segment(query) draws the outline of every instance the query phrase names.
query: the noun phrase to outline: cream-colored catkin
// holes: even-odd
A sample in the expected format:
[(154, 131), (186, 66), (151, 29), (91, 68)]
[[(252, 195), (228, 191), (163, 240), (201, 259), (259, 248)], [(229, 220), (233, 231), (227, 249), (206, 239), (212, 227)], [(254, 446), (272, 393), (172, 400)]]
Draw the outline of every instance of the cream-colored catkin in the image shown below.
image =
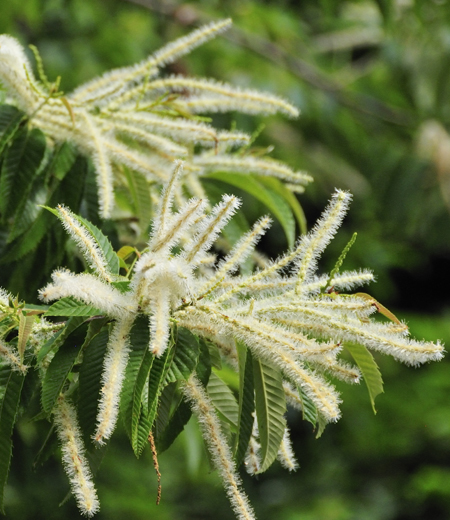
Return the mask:
[(71, 485), (72, 492), (76, 499), (78, 507), (82, 513), (91, 518), (99, 509), (99, 503), (93, 482), (91, 472), (85, 454), (85, 450), (77, 420), (76, 411), (73, 405), (62, 396), (58, 400), (57, 404), (54, 410), (54, 419), (58, 437), (61, 443), (62, 455), (65, 470), (68, 475)]
[(117, 421), (119, 409), (120, 394), (125, 374), (126, 365), (128, 360), (129, 351), (128, 336), (134, 319), (134, 315), (125, 315), (122, 319), (118, 320), (114, 326), (110, 336), (104, 361), (101, 394), (99, 402), (97, 421), (97, 428), (92, 438), (99, 444), (104, 444), (106, 440), (110, 438), (115, 428)]
[(194, 414), (197, 418), (205, 441), (209, 449), (213, 461), (222, 479), (229, 499), (236, 516), (240, 520), (248, 520), (255, 519), (254, 513), (244, 492), (240, 489), (241, 485), (240, 477), (238, 476), (230, 449), (223, 437), (220, 427), (220, 423), (213, 406), (210, 400), (196, 376), (192, 375), (183, 385), (183, 391), (185, 396), (191, 405)]
[(277, 459), (281, 464), (284, 468), (290, 471), (295, 471), (298, 469), (299, 465), (295, 457), (292, 447), (289, 429), (286, 427), (280, 447), (277, 454)]

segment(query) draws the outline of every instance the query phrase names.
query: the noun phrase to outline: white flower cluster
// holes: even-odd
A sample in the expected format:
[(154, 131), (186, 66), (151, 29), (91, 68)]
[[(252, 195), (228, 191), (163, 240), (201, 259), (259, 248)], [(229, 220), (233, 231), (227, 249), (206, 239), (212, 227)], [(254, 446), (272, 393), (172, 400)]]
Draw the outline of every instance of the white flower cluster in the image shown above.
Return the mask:
[[(443, 346), (437, 343), (415, 341), (408, 337), (406, 328), (388, 321), (380, 322), (372, 320), (371, 315), (375, 310), (374, 300), (363, 296), (328, 293), (326, 288), (347, 289), (374, 279), (367, 270), (345, 272), (329, 276), (316, 276), (318, 258), (336, 232), (348, 208), (350, 194), (337, 190), (322, 216), (310, 233), (301, 238), (293, 250), (250, 275), (236, 275), (239, 269), (269, 225), (270, 219), (262, 219), (236, 243), (231, 252), (213, 266), (205, 266), (210, 260), (208, 252), (222, 229), (239, 206), (238, 198), (227, 196), (209, 212), (205, 211), (206, 201), (191, 199), (174, 213), (173, 200), (182, 172), (182, 164), (178, 162), (161, 195), (147, 248), (136, 263), (129, 289), (125, 294), (112, 287), (104, 273), (105, 266), (94, 240), (65, 207), (57, 209), (66, 228), (77, 242), (88, 263), (94, 270), (94, 274), (76, 274), (60, 270), (54, 273), (52, 282), (39, 292), (45, 302), (69, 295), (86, 304), (93, 305), (106, 315), (116, 320), (109, 342), (105, 359), (98, 419), (95, 440), (100, 443), (111, 436), (117, 420), (119, 399), (129, 352), (128, 335), (134, 320), (140, 313), (149, 316), (150, 340), (149, 350), (159, 357), (168, 346), (172, 321), (217, 344), (232, 366), (236, 365), (236, 341), (244, 342), (256, 357), (279, 368), (286, 382), (285, 391), (289, 402), (296, 386), (313, 402), (324, 422), (336, 421), (340, 416), (338, 392), (324, 374), (352, 383), (360, 381), (360, 371), (338, 358), (344, 341), (356, 342), (412, 365), (443, 358)], [(223, 464), (228, 452), (214, 419), (207, 418), (211, 404), (196, 380), (192, 378), (183, 388), (199, 419), (234, 506), (241, 518), (253, 518), (245, 497), (241, 497), (233, 466)], [(277, 456), (286, 468), (296, 469), (287, 431)], [(251, 467), (258, 467), (257, 442), (254, 434), (254, 462)]]
[[(205, 197), (197, 177), (214, 170), (230, 170), (278, 177), (300, 188), (312, 179), (302, 172), (296, 172), (277, 161), (263, 158), (255, 159), (242, 153), (232, 153), (232, 149), (249, 143), (250, 137), (243, 132), (218, 130), (200, 120), (195, 114), (235, 110), (250, 114), (271, 114), (279, 112), (295, 118), (299, 111), (286, 101), (274, 95), (236, 88), (210, 80), (177, 76), (159, 78), (161, 68), (177, 59), (230, 27), (231, 20), (224, 20), (203, 27), (167, 45), (138, 64), (113, 70), (88, 82), (66, 96), (44, 78), (37, 82), (23, 48), (17, 40), (7, 35), (0, 35), (0, 82), (5, 86), (10, 97), (30, 118), (30, 125), (41, 129), (56, 142), (69, 141), (76, 144), (81, 153), (91, 158), (95, 167), (101, 213), (103, 218), (109, 218), (114, 205), (114, 187), (123, 177), (119, 171), (123, 166), (139, 172), (151, 183), (164, 184), (167, 180), (167, 169), (174, 160), (182, 157), (186, 163), (183, 183), (192, 195)], [(197, 158), (194, 154), (194, 145), (201, 145), (203, 150)], [(123, 136), (133, 140), (134, 145), (125, 144)]]

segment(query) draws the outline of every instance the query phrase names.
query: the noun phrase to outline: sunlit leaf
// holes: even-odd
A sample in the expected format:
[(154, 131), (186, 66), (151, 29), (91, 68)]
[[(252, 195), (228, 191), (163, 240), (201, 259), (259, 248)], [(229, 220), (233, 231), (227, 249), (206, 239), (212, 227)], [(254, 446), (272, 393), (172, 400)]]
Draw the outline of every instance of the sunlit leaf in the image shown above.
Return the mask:
[(374, 412), (376, 414), (375, 403), (375, 398), (380, 394), (384, 392), (383, 387), (383, 381), (378, 367), (370, 351), (364, 345), (346, 343), (345, 347), (350, 353), (354, 359), (360, 370), (368, 390), (371, 404)]

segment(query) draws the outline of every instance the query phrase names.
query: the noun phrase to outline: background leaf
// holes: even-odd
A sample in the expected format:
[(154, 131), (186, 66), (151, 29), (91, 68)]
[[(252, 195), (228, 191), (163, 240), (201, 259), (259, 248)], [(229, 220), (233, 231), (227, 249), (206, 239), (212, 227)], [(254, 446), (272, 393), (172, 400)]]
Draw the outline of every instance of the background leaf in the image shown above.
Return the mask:
[(4, 506), (4, 490), (9, 471), (11, 457), (12, 455), (12, 432), (19, 406), (22, 387), (25, 379), (24, 375), (12, 370), (11, 367), (0, 364), (0, 511), (5, 515)]

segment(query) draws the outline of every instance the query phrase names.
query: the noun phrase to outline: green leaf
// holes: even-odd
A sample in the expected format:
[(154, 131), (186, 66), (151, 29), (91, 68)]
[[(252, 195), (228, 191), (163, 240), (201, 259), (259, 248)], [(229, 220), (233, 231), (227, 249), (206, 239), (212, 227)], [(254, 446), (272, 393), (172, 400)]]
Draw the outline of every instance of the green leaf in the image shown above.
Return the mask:
[[(103, 371), (103, 364), (107, 345), (109, 338), (109, 332), (108, 327), (104, 327), (97, 335), (93, 336), (89, 344), (83, 352), (83, 362), (80, 367), (79, 376), (79, 389), (78, 414), (80, 426), (84, 434), (86, 445), (89, 442), (96, 429), (96, 422), (98, 411), (98, 403), (102, 385), (101, 378)], [(89, 329), (94, 326), (94, 323), (90, 323)], [(98, 320), (104, 324), (106, 320)]]
[[(180, 394), (174, 390), (177, 388), (176, 383), (170, 383), (164, 390), (161, 396), (160, 403), (158, 410), (158, 419), (156, 422), (156, 428), (157, 436), (155, 440), (158, 452), (168, 449), (182, 431), (192, 415), (191, 409), (188, 403), (180, 398)], [(199, 338), (199, 356), (196, 368), (196, 375), (206, 388), (211, 374), (211, 361), (208, 348), (203, 338)], [(169, 420), (159, 421), (159, 414), (171, 416)]]
[(25, 377), (24, 375), (14, 371), (8, 366), (4, 365), (0, 365), (0, 512), (5, 515), (4, 506), (4, 490), (9, 471), (12, 452), (12, 439), (11, 437), (19, 406), (21, 393)]
[(239, 365), (239, 377), (240, 381), (239, 392), (239, 405), (238, 428), (235, 443), (234, 455), (238, 467), (243, 462), (252, 433), (254, 420), (253, 414), (255, 409), (254, 384), (253, 375), (253, 360), (250, 350), (238, 341), (237, 345)]
[(175, 330), (175, 343), (173, 347), (173, 358), (166, 377), (166, 383), (173, 382), (183, 379), (187, 379), (196, 367), (199, 357), (199, 339), (187, 329), (180, 327)]
[(282, 383), (282, 379), (280, 371), (276, 368), (259, 359), (253, 359), (253, 369), (255, 389), (255, 399), (261, 449), (260, 453), (261, 457), (261, 466), (259, 473), (264, 472), (272, 463), (276, 457), (284, 434), (286, 423), (284, 416), (286, 410), (285, 395)]
[[(158, 453), (161, 453), (169, 448), (178, 436), (183, 430), (185, 426), (191, 417), (192, 413), (189, 405), (184, 400), (178, 401), (178, 405), (170, 418), (166, 427), (155, 440)], [(164, 400), (165, 392), (163, 392), (161, 399), (166, 407), (168, 405)], [(172, 401), (178, 397), (177, 395), (171, 397)], [(172, 385), (168, 385), (167, 389), (171, 389)]]
[(295, 232), (295, 222), (289, 204), (277, 193), (269, 190), (257, 179), (251, 175), (247, 175), (235, 173), (223, 172), (214, 172), (206, 176), (206, 178), (213, 178), (232, 185), (248, 193), (263, 203), (280, 223), (284, 231), (290, 248), (294, 247), (296, 233)]
[(27, 315), (21, 312), (19, 320), (18, 338), (17, 349), (20, 356), (20, 360), (23, 362), (25, 347), (33, 325), (35, 321), (35, 315)]
[(77, 156), (76, 148), (71, 144), (65, 141), (56, 151), (49, 166), (48, 171), (53, 175), (59, 180), (63, 180), (67, 173), (70, 171), (74, 164)]
[(349, 344), (351, 343), (345, 345), (346, 350), (348, 350), (355, 361), (361, 372), (369, 393), (370, 403), (371, 403), (374, 414), (376, 414), (375, 403), (375, 398), (380, 394), (384, 392), (383, 387), (383, 381), (378, 367), (370, 351), (365, 346), (357, 344)]
[(119, 259), (110, 242), (108, 238), (93, 224), (87, 220), (80, 216), (75, 214), (74, 216), (86, 229), (103, 253), (105, 257), (109, 271), (113, 274), (118, 275), (120, 267)]
[(207, 388), (207, 392), (213, 404), (217, 411), (220, 418), (232, 426), (232, 431), (237, 432), (238, 422), (239, 408), (235, 397), (233, 393), (223, 380), (213, 371), (210, 376)]
[(144, 175), (136, 171), (125, 168), (125, 172), (128, 183), (129, 193), (131, 196), (134, 208), (133, 214), (138, 218), (141, 230), (141, 236), (144, 236), (151, 220), (152, 216), (152, 203), (150, 193), (149, 184)]
[(0, 155), (11, 139), (13, 139), (15, 134), (19, 128), (21, 123), (26, 120), (26, 115), (15, 107), (11, 105), (5, 105), (0, 105)]
[(3, 214), (4, 219), (9, 217), (14, 213), (16, 217), (21, 215), (29, 195), (35, 177), (44, 156), (46, 145), (45, 135), (38, 129), (34, 129), (30, 133), (25, 127), (17, 136), (11, 144), (6, 153), (2, 168), (2, 173), (0, 181), (0, 210)]
[(37, 358), (37, 364), (41, 363), (44, 358), (51, 350), (57, 350), (60, 346), (68, 336), (85, 322), (85, 317), (71, 317), (66, 323), (65, 327), (54, 334), (42, 347), (39, 351)]
[(142, 316), (135, 321), (130, 333), (129, 340), (131, 349), (125, 375), (121, 397), (120, 407), (123, 418), (126, 431), (132, 442), (135, 435), (136, 426), (139, 419), (141, 410), (142, 394), (154, 357), (149, 350), (149, 337), (148, 320)]
[(133, 439), (133, 448), (137, 456), (141, 454), (144, 448), (148, 443), (148, 438), (157, 414), (159, 398), (166, 384), (166, 377), (170, 356), (169, 348), (158, 358), (153, 358), (153, 361), (148, 378), (148, 393), (146, 406), (143, 404)]
[(299, 226), (301, 234), (307, 234), (307, 224), (305, 215), (303, 209), (294, 193), (288, 189), (282, 181), (273, 177), (268, 177), (258, 176), (258, 180), (272, 191), (278, 193), (290, 206)]
[(47, 369), (42, 385), (41, 401), (44, 411), (50, 414), (57, 399), (78, 356), (83, 345), (86, 334), (86, 327), (79, 327), (65, 339), (64, 343), (55, 355)]
[(318, 416), (317, 408), (311, 400), (305, 393), (302, 388), (298, 387), (299, 397), (301, 402), (302, 412), (302, 418), (311, 424), (315, 429), (317, 424)]
[(102, 312), (91, 305), (87, 305), (79, 302), (75, 299), (71, 297), (65, 297), (52, 304), (45, 313), (45, 316), (96, 316), (102, 315)]

